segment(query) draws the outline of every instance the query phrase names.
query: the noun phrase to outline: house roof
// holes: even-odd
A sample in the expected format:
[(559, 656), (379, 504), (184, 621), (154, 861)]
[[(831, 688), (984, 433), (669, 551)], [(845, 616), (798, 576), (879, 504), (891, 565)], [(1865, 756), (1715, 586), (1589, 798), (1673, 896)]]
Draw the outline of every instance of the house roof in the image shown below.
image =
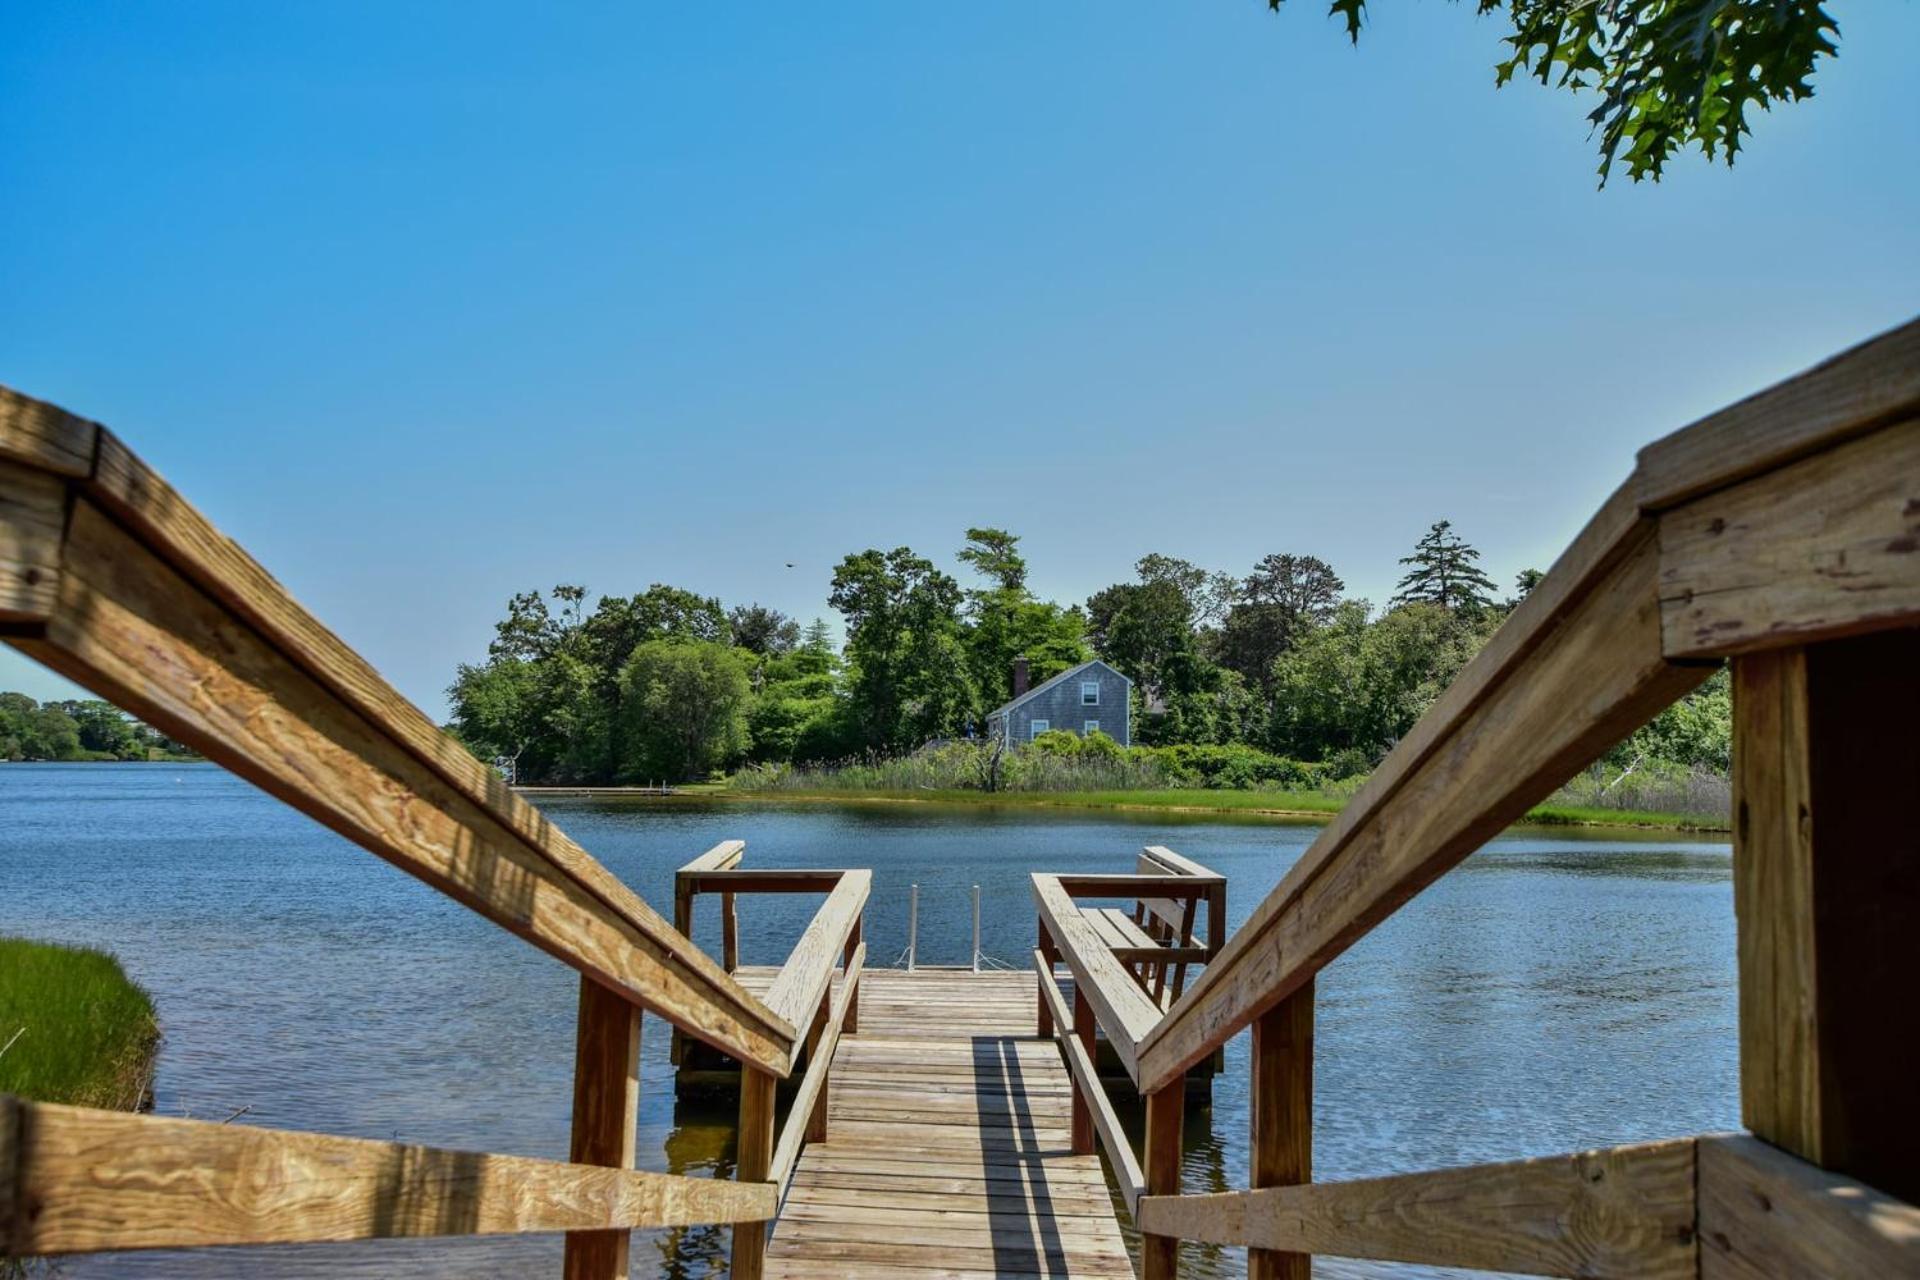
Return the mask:
[(1006, 713), (1017, 706), (1093, 667), (1103, 668), (1131, 687), (1133, 682), (1103, 660), (1093, 659), (1063, 671), (1014, 698), (988, 713), (989, 719)]

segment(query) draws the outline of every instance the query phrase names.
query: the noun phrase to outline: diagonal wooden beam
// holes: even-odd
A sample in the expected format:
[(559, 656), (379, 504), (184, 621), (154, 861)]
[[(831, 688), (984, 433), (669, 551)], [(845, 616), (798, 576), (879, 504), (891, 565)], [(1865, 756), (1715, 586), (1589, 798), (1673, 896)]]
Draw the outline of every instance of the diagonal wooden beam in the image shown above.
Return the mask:
[(0, 1190), (12, 1175), (14, 1195), (0, 1204), (0, 1252), (28, 1257), (97, 1251), (355, 1240), (380, 1238), (618, 1229), (760, 1221), (774, 1216), (772, 1187), (342, 1137), (34, 1103), (0, 1095)]
[(1269, 1250), (1597, 1280), (1688, 1280), (1695, 1275), (1695, 1141), (1682, 1139), (1532, 1159), (1367, 1179), (1186, 1196), (1149, 1196), (1140, 1201), (1140, 1230), (1184, 1239)]

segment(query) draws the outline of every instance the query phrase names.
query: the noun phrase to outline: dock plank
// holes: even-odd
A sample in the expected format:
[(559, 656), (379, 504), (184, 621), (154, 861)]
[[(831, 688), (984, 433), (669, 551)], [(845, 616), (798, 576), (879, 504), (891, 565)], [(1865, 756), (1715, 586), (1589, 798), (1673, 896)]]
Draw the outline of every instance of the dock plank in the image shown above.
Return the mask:
[[(1038, 1037), (1031, 974), (869, 970), (862, 979), (860, 1032), (842, 1037), (834, 1063), (827, 1142), (810, 1144), (802, 1153), (767, 1249), (766, 1275), (788, 1280), (894, 1275), (911, 1280), (973, 1280), (990, 1276), (1121, 1280), (1134, 1274), (1100, 1157), (1071, 1153), (1071, 1081), (1054, 1042)], [(775, 971), (745, 966), (734, 975), (748, 991), (763, 993)]]

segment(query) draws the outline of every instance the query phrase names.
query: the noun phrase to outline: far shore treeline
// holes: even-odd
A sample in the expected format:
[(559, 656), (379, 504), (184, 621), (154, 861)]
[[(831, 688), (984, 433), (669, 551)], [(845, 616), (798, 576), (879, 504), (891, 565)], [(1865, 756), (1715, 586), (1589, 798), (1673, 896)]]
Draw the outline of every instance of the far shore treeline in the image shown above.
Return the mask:
[[(1121, 767), (1105, 784), (1315, 788), (1365, 774), (1384, 756), (1541, 577), (1529, 569), (1503, 594), (1478, 567), (1479, 553), (1441, 521), (1401, 560), (1406, 572), (1385, 608), (1348, 596), (1335, 568), (1312, 555), (1270, 554), (1237, 577), (1157, 553), (1139, 559), (1133, 576), (1071, 606), (1035, 597), (1016, 535), (993, 528), (969, 529), (956, 556), (963, 581), (908, 548), (850, 553), (836, 567), (827, 604), (844, 619), (845, 645), (836, 649), (824, 620), (807, 625), (756, 603), (735, 605), (669, 585), (596, 600), (579, 584), (513, 596), (483, 662), (460, 667), (451, 689), (451, 731), (478, 754), (502, 762), (523, 783), (596, 784), (697, 779), (735, 768), (768, 782), (800, 765), (814, 779), (906, 757), (955, 756), (951, 785), (1016, 786), (1022, 758), (1087, 756)], [(1014, 657), (1026, 656), (1034, 683), (1096, 655), (1134, 680), (1134, 749), (1057, 733), (1007, 754), (979, 742), (987, 713), (1010, 697)], [(1596, 788), (1627, 777), (1724, 776), (1730, 759), (1730, 706), (1724, 672), (1616, 748), (1593, 774)]]
[(21, 692), (0, 692), (0, 762), (169, 761), (199, 758), (191, 749), (126, 714), (111, 703), (99, 700), (60, 700), (41, 703)]

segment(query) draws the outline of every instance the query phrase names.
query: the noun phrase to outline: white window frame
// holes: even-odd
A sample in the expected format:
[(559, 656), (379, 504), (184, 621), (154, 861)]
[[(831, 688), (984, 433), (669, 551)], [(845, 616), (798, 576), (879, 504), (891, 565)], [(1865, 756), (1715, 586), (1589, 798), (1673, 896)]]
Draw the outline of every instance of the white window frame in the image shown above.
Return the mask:
[(1081, 706), (1100, 706), (1100, 683), (1096, 681), (1082, 681), (1081, 686)]
[(1042, 734), (1051, 730), (1050, 720), (1040, 719), (1032, 719), (1029, 724), (1029, 741), (1033, 740)]
[(1101, 731), (1101, 722), (1097, 719), (1084, 721), (1083, 736)]

